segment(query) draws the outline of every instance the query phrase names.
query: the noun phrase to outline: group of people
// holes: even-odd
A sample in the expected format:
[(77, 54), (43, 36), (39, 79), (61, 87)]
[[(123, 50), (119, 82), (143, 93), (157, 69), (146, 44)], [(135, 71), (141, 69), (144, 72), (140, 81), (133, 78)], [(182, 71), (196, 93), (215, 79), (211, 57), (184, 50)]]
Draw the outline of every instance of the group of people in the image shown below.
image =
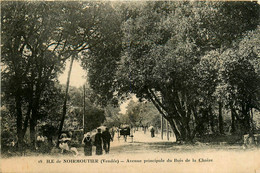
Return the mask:
[(96, 146), (96, 155), (102, 155), (104, 150), (106, 154), (108, 154), (110, 149), (110, 141), (113, 141), (113, 138), (110, 133), (107, 127), (104, 132), (103, 131), (102, 133), (100, 128), (98, 128), (93, 142), (90, 133), (87, 133), (86, 137), (84, 137), (82, 142), (84, 143), (84, 152), (85, 156), (91, 156), (92, 154), (92, 147), (93, 145)]

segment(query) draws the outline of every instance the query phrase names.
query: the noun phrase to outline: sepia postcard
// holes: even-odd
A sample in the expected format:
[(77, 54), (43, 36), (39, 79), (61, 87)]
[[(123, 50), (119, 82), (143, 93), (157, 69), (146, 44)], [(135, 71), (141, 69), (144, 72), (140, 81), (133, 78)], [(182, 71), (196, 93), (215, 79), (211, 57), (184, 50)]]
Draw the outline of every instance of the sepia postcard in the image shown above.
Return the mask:
[(104, 0), (102, 1), (1, 1), (1, 144), (0, 173), (41, 173), (102, 172), (197, 173), (260, 173), (260, 12), (260, 1), (182, 1)]

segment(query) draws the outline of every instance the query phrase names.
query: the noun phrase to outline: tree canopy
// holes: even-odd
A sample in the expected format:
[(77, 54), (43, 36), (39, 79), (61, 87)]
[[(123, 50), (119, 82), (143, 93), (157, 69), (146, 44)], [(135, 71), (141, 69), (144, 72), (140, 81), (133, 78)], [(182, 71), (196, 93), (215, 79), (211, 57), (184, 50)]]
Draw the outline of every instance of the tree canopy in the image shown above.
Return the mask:
[[(259, 4), (252, 2), (146, 2), (128, 12), (121, 24), (121, 30), (116, 29), (117, 33), (122, 33), (121, 41), (122, 50), (120, 54), (114, 54), (111, 61), (111, 56), (89, 56), (87, 63), (94, 63), (98, 59), (105, 62), (105, 66), (114, 65), (109, 70), (105, 70), (104, 66), (89, 66), (89, 75), (90, 83), (95, 85), (95, 90), (112, 98), (114, 95), (109, 95), (103, 92), (108, 90), (103, 87), (104, 81), (92, 80), (101, 78), (107, 74), (112, 75), (108, 78), (115, 80), (109, 82), (109, 88), (113, 93), (123, 97), (128, 93), (134, 93), (140, 100), (145, 99), (150, 100), (170, 123), (178, 140), (189, 140), (193, 138), (195, 134), (199, 132), (199, 128), (204, 125), (200, 123), (211, 122), (213, 126), (214, 116), (212, 110), (215, 106), (218, 99), (216, 93), (217, 89), (221, 83), (225, 85), (244, 87), (240, 89), (242, 98), (247, 99), (244, 94), (252, 89), (251, 94), (257, 96), (256, 90), (259, 90), (258, 78), (260, 74), (255, 73), (258, 68), (245, 59), (241, 60), (243, 56), (239, 54), (233, 56), (234, 60), (221, 58), (231, 49), (238, 53), (239, 43), (250, 42), (246, 33), (256, 29), (259, 22)], [(193, 116), (197, 125), (194, 129), (190, 129), (190, 122)], [(259, 53), (250, 54), (250, 55), (255, 61), (259, 61)], [(236, 92), (236, 96), (232, 98), (233, 102), (240, 94)], [(92, 68), (100, 73), (92, 73)], [(244, 109), (248, 115), (249, 109), (254, 107)], [(253, 89), (250, 81), (254, 80)], [(226, 74), (220, 78), (220, 74)], [(241, 78), (245, 80), (241, 84)], [(228, 95), (228, 89), (224, 92)], [(243, 104), (248, 100), (242, 100)], [(117, 43), (112, 46), (118, 46)], [(230, 88), (234, 92), (234, 88)]]
[[(238, 122), (243, 128), (241, 133), (248, 133), (253, 131), (253, 109), (259, 110), (260, 66), (259, 41), (260, 35), (259, 22), (260, 6), (255, 2), (178, 2), (166, 1), (128, 2), (86, 2), (5, 2), (1, 3), (2, 69), (2, 94), (3, 102), (10, 113), (16, 120), (16, 126), (18, 141), (22, 142), (26, 129), (30, 127), (31, 136), (33, 141), (35, 136), (35, 129), (38, 120), (52, 116), (60, 117), (59, 111), (50, 111), (65, 98), (60, 127), (60, 131), (63, 126), (64, 116), (66, 112), (67, 92), (63, 95), (61, 88), (57, 83), (57, 76), (64, 68), (66, 59), (80, 60), (88, 75), (89, 95), (90, 103), (99, 104), (100, 108), (118, 105), (122, 99), (130, 97), (134, 94), (142, 102), (149, 102), (147, 109), (142, 103), (130, 106), (127, 115), (130, 121), (134, 124), (149, 119), (154, 123), (153, 116), (141, 115), (140, 110), (158, 109), (147, 114), (155, 115), (159, 112), (170, 124), (178, 140), (190, 141), (197, 135), (204, 135), (206, 127), (210, 126), (212, 131), (223, 133), (223, 121), (222, 108), (231, 110), (232, 126), (235, 130), (234, 121)], [(100, 117), (100, 123), (104, 121), (103, 114), (110, 114), (108, 108), (104, 113), (102, 109), (93, 109), (89, 119)], [(70, 100), (80, 97), (76, 94), (68, 96)], [(216, 129), (216, 117), (218, 117), (218, 129)]]

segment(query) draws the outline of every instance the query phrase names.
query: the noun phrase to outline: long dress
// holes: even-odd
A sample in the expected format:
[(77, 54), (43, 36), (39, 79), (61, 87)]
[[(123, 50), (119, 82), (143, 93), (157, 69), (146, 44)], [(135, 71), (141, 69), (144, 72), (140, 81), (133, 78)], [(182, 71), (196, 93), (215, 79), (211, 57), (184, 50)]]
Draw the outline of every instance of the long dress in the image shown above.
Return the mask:
[(95, 136), (95, 141), (96, 151), (96, 155), (102, 155), (103, 154), (102, 151), (102, 137), (101, 133), (97, 133)]
[(84, 145), (85, 143), (84, 150), (85, 156), (91, 156), (92, 154), (92, 141), (90, 137), (86, 137), (85, 139), (84, 137)]

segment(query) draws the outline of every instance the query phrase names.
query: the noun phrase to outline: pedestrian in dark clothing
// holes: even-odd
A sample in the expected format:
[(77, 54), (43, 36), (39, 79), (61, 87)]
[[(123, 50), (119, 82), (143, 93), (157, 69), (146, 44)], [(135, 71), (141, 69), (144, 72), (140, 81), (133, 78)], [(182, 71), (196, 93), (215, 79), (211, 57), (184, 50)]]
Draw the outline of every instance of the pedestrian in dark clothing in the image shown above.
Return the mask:
[(84, 150), (85, 156), (91, 156), (92, 154), (92, 142), (89, 132), (86, 137), (84, 137), (83, 141), (85, 145), (84, 146)]
[(110, 133), (109, 132), (108, 128), (106, 128), (106, 130), (102, 133), (103, 143), (103, 147), (106, 153), (109, 153), (110, 147), (110, 141), (114, 141), (113, 140)]
[(102, 138), (101, 129), (97, 129), (98, 131), (96, 135), (95, 136), (95, 141), (96, 151), (96, 155), (102, 155), (102, 142), (103, 144)]
[(154, 132), (155, 132), (154, 128), (151, 128), (150, 133), (151, 131), (151, 137), (153, 138), (155, 136)]

